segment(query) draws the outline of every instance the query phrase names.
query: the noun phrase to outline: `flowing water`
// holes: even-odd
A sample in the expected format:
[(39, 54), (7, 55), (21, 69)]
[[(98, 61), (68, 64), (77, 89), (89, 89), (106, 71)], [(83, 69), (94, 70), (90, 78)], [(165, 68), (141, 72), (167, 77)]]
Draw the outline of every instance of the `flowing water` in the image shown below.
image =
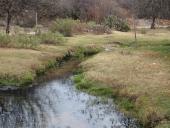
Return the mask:
[(83, 93), (75, 89), (73, 82), (68, 78), (56, 80), (42, 84), (39, 86), (32, 88), (23, 90), (19, 90), (12, 93), (0, 93), (0, 128), (128, 128), (126, 127), (133, 128), (138, 128), (133, 119), (127, 118), (117, 111), (114, 105), (111, 100), (104, 102), (99, 98)]

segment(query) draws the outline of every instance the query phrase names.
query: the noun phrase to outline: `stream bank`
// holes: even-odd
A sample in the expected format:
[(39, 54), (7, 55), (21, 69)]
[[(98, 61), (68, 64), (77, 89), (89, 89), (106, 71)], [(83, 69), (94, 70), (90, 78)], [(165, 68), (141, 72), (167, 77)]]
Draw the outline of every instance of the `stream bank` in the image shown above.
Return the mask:
[[(59, 72), (57, 71), (55, 70), (60, 70), (61, 72), (60, 68), (62, 68), (62, 66), (67, 65), (65, 70), (63, 70), (62, 69), (63, 73), (60, 72), (61, 73), (60, 76), (64, 75), (64, 72), (65, 72), (70, 71), (68, 64), (73, 62), (75, 64), (74, 66), (79, 63), (87, 57), (91, 56), (98, 53), (102, 49), (99, 47), (90, 47), (86, 46), (88, 47), (76, 47), (68, 49), (67, 51), (59, 56), (55, 57), (50, 58), (52, 59), (46, 58), (46, 62), (42, 65), (41, 65), (34, 67), (34, 65), (30, 68), (32, 68), (32, 71), (21, 75), (20, 77), (8, 74), (4, 75), (0, 77), (0, 90), (2, 91), (15, 90), (23, 88), (31, 87), (37, 84), (39, 83), (37, 82), (41, 82), (43, 77), (45, 78), (51, 75), (50, 74), (51, 71)], [(60, 73), (56, 74), (53, 72), (53, 77), (51, 76), (52, 78), (60, 75), (58, 74)], [(75, 67), (70, 67), (73, 68)]]

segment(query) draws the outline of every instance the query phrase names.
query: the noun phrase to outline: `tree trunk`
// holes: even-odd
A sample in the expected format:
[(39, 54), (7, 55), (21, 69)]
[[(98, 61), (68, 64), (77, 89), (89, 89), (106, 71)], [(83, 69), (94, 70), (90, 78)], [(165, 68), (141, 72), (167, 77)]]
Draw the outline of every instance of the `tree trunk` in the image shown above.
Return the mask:
[(153, 17), (152, 20), (151, 29), (155, 29), (155, 25), (156, 17)]
[(9, 34), (10, 32), (10, 26), (11, 18), (12, 18), (9, 12), (7, 12), (7, 16), (6, 25), (6, 34)]

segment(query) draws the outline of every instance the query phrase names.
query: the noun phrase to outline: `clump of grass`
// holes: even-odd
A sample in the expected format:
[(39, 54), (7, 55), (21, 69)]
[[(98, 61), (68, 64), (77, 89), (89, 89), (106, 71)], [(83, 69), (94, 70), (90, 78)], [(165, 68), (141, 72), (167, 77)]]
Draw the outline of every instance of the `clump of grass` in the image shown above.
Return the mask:
[(21, 79), (20, 82), (19, 86), (22, 86), (20, 85), (24, 86), (32, 84), (35, 78), (35, 77), (34, 73), (28, 72), (24, 74), (20, 79)]
[(11, 39), (9, 35), (4, 34), (0, 33), (0, 47), (5, 47), (10, 45), (11, 41)]
[(146, 29), (142, 28), (144, 29), (141, 29), (141, 34), (147, 34), (147, 33)]
[(75, 75), (73, 79), (76, 85), (76, 88), (83, 91), (87, 92), (92, 95), (98, 96), (102, 96), (106, 97), (111, 98), (114, 96), (113, 93), (112, 89), (108, 87), (104, 86), (100, 84), (96, 84), (95, 82), (89, 81), (85, 78), (83, 74), (77, 74), (79, 75)]
[(111, 98), (113, 97), (113, 93), (112, 89), (104, 86), (103, 87), (99, 85), (95, 85), (93, 82), (93, 86), (87, 91), (91, 94), (97, 96), (103, 96)]
[(18, 77), (17, 77), (13, 75), (13, 76), (6, 74), (4, 74), (0, 76), (0, 86), (7, 86), (5, 85), (16, 86), (18, 83)]
[(26, 86), (32, 84), (33, 81), (35, 77), (34, 73), (30, 72), (26, 72), (28, 73), (25, 73), (19, 76), (7, 74), (4, 74), (0, 76), (0, 86), (3, 86), (1, 87), (6, 86), (17, 87)]
[(126, 97), (122, 97), (115, 100), (117, 100), (117, 103), (120, 107), (121, 108), (125, 109), (125, 111), (130, 111), (134, 110), (135, 107), (133, 102), (129, 100), (130, 99)]
[(84, 54), (85, 50), (83, 47), (78, 47), (75, 53), (74, 52), (74, 57), (80, 60), (83, 60), (85, 56)]
[(35, 70), (37, 76), (41, 76), (45, 74), (46, 71), (45, 66), (43, 66), (39, 67), (39, 68)]
[(169, 51), (170, 47), (170, 42), (168, 40), (166, 41), (167, 40), (163, 41), (168, 43), (163, 44), (163, 43), (159, 45), (153, 45), (148, 48), (151, 49), (151, 50), (159, 52), (165, 55), (170, 55), (170, 49)]
[(81, 60), (82, 60), (86, 57), (94, 55), (100, 52), (102, 49), (101, 47), (93, 46), (87, 46), (85, 47), (77, 47), (75, 51), (73, 56), (78, 59)]
[(15, 44), (12, 44), (15, 46), (13, 47), (20, 48), (28, 48), (32, 49), (37, 47), (40, 43), (40, 39), (36, 36), (30, 35), (32, 36), (28, 35), (23, 35), (25, 34), (21, 35), (16, 35), (12, 37), (9, 38), (13, 38), (10, 40), (14, 40), (10, 42)]
[(30, 35), (23, 35), (25, 34), (19, 35), (14, 35), (12, 36), (4, 34), (0, 34), (0, 47), (6, 47), (21, 48), (29, 48), (33, 49), (34, 48), (38, 45), (39, 45), (40, 41), (38, 37)]
[(21, 48), (33, 49), (35, 48), (41, 44), (50, 44), (54, 45), (61, 44), (66, 42), (66, 40), (63, 36), (62, 34), (55, 32), (57, 33), (47, 32), (49, 33), (45, 33), (38, 35), (28, 35), (24, 34), (16, 35), (11, 36), (3, 34), (0, 34), (0, 47), (4, 47)]
[(40, 40), (42, 44), (53, 44), (53, 45), (65, 43), (66, 41), (66, 40), (63, 36), (63, 35), (58, 32), (52, 33), (53, 32), (49, 32), (47, 33), (46, 33), (39, 35)]

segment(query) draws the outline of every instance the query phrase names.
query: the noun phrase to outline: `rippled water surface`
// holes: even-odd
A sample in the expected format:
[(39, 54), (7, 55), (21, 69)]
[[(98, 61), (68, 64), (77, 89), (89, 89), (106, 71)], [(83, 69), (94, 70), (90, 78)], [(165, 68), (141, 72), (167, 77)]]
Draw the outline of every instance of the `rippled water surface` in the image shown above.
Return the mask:
[(127, 128), (125, 127), (133, 128), (137, 128), (132, 119), (129, 119), (123, 116), (121, 113), (117, 112), (112, 102), (108, 100), (108, 103), (103, 103), (100, 99), (78, 91), (74, 87), (73, 82), (69, 79), (60, 79), (62, 80), (57, 80), (45, 83), (37, 87), (26, 90), (19, 91), (9, 95), (6, 93), (0, 93), (0, 128)]

